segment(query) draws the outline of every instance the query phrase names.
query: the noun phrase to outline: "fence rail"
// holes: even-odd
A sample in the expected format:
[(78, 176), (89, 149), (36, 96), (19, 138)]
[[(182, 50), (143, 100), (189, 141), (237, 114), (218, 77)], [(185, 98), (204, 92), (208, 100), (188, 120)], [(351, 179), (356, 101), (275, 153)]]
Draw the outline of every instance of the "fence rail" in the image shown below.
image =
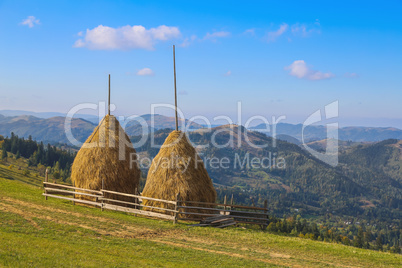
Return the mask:
[[(264, 230), (268, 224), (268, 217), (267, 201), (263, 204), (265, 208), (239, 205), (233, 204), (233, 196), (229, 205), (226, 201), (226, 196), (223, 204), (203, 202), (181, 200), (178, 194), (175, 201), (148, 197), (137, 194), (137, 195), (113, 191), (104, 189), (96, 190), (92, 190), (80, 188), (73, 186), (47, 182), (47, 175), (45, 183), (43, 181), (44, 191), (43, 196), (56, 198), (84, 204), (99, 207), (103, 210), (105, 209), (118, 211), (173, 221), (174, 223), (178, 220), (189, 221), (199, 221), (209, 217), (224, 215), (229, 215), (238, 224), (255, 224), (260, 225)], [(144, 200), (156, 201), (165, 204), (170, 205), (172, 208), (157, 206), (143, 205)], [(135, 199), (133, 201), (127, 201), (127, 197)], [(125, 198), (126, 196), (126, 200), (122, 200), (117, 197)], [(73, 195), (69, 198), (65, 195)]]

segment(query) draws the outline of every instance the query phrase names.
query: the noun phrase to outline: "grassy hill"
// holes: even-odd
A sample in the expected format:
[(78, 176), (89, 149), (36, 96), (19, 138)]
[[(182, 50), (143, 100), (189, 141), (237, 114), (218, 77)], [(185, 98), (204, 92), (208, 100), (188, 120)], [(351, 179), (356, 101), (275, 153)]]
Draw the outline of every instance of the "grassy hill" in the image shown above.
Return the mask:
[(18, 170), (11, 170), (0, 164), (0, 266), (13, 267), (55, 267), (133, 266), (150, 267), (207, 267), (211, 266), (230, 267), (246, 266), (251, 267), (326, 267), (330, 266), (341, 267), (398, 267), (402, 261), (401, 255), (373, 251), (350, 247), (339, 244), (314, 241), (306, 239), (276, 235), (260, 230), (236, 228), (221, 229), (192, 227), (184, 223), (174, 225), (170, 222), (144, 218), (117, 212), (107, 211), (76, 205), (64, 200), (50, 199), (46, 201), (41, 195), (42, 189), (38, 186), (43, 178), (30, 175), (26, 177)]

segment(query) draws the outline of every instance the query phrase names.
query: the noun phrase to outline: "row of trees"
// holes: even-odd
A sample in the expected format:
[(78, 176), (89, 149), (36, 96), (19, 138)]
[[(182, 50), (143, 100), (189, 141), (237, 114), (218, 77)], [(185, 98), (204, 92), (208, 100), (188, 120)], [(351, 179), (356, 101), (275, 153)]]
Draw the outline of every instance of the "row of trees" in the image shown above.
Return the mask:
[(57, 180), (61, 179), (65, 182), (70, 177), (71, 171), (71, 166), (75, 157), (75, 153), (68, 150), (64, 150), (48, 144), (45, 146), (43, 142), (37, 143), (30, 135), (28, 139), (20, 138), (12, 132), (10, 138), (0, 137), (2, 151), (1, 155), (3, 160), (7, 158), (7, 152), (14, 154), (16, 159), (22, 157), (28, 159), (28, 166), (36, 166), (39, 172), (43, 176), (47, 167), (49, 168), (53, 178)]
[[(295, 236), (328, 242), (341, 243), (345, 245), (368, 249), (380, 250), (395, 253), (401, 253), (402, 233), (397, 229), (394, 234), (378, 232), (374, 233), (371, 230), (367, 229), (363, 226), (358, 226), (352, 225), (347, 228), (329, 228), (328, 226), (318, 225), (313, 222), (309, 222), (305, 219), (301, 219), (300, 215), (295, 215), (292, 217), (286, 218), (282, 220), (274, 217), (270, 218), (270, 222), (267, 228), (270, 232), (289, 234)], [(389, 237), (395, 237), (390, 240)]]
[[(263, 206), (264, 200), (268, 199), (268, 206), (270, 214), (269, 224), (267, 228), (270, 232), (281, 233), (293, 236), (329, 242), (340, 243), (351, 246), (376, 250), (382, 250), (391, 252), (400, 253), (402, 245), (402, 221), (400, 224), (383, 222), (380, 216), (372, 217), (368, 220), (364, 219), (364, 215), (358, 218), (349, 216), (345, 217), (337, 216), (322, 210), (323, 216), (316, 216), (308, 220), (302, 219), (300, 215), (293, 215), (289, 216), (289, 213), (281, 214), (282, 210), (275, 207), (287, 202), (279, 196), (276, 197), (276, 202), (264, 195), (262, 190), (259, 194), (247, 188), (233, 187), (226, 188), (218, 186), (216, 189), (219, 202), (223, 203), (225, 195), (231, 199), (232, 194), (236, 204), (244, 204), (258, 206)], [(298, 209), (298, 213), (302, 213), (307, 212), (307, 209)], [(372, 210), (368, 209), (367, 213)], [(280, 215), (283, 215), (280, 219)]]

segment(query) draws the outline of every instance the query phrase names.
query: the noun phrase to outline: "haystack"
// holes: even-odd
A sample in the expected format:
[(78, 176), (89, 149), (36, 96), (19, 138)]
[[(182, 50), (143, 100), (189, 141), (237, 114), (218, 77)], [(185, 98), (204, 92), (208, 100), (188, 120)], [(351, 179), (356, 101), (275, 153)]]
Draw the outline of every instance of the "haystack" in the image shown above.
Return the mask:
[[(211, 180), (204, 166), (203, 162), (183, 132), (179, 131), (173, 131), (166, 139), (159, 152), (154, 159), (149, 170), (146, 183), (141, 196), (174, 201), (178, 192), (180, 195), (180, 200), (187, 201), (191, 201), (215, 203), (216, 197), (216, 193)], [(173, 209), (175, 206), (156, 201), (150, 201), (144, 199), (142, 203), (146, 206), (152, 206)], [(167, 214), (173, 214), (168, 212), (147, 208), (143, 209), (161, 212)], [(188, 209), (185, 211), (200, 212), (206, 212), (211, 213), (211, 211), (197, 211)], [(195, 216), (188, 215), (187, 218), (194, 218)], [(188, 204), (188, 206), (196, 206), (193, 204)]]
[[(76, 187), (87, 189), (98, 190), (102, 189), (102, 179), (104, 184), (103, 189), (131, 194), (135, 194), (135, 190), (139, 187), (140, 171), (136, 162), (136, 152), (131, 143), (129, 138), (115, 117), (111, 115), (106, 115), (98, 126), (86, 141), (77, 154), (73, 163), (71, 177), (72, 181)], [(125, 198), (119, 195), (109, 195), (105, 197), (133, 202), (133, 198)], [(77, 198), (89, 199), (82, 195)]]

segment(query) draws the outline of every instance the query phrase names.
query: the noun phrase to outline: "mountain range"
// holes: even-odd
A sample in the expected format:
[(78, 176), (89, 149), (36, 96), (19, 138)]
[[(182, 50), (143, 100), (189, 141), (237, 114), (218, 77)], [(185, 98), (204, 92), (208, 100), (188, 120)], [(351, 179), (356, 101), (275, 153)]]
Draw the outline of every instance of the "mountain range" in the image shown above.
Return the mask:
[[(34, 140), (54, 143), (69, 143), (64, 131), (64, 127), (65, 115), (60, 113), (38, 113), (26, 111), (0, 110), (0, 135), (9, 136), (12, 132), (21, 137), (28, 137), (30, 134)], [(339, 129), (339, 140), (355, 142), (376, 142), (388, 139), (402, 139), (402, 130), (395, 128), (365, 127), (344, 127)], [(160, 129), (168, 128), (175, 129), (175, 118), (157, 114), (153, 115), (147, 114), (136, 118), (130, 122), (124, 127), (129, 136), (133, 136), (153, 132)], [(77, 140), (83, 142), (91, 133), (100, 120), (96, 116), (90, 115), (76, 115), (72, 120), (72, 132)], [(297, 124), (279, 123), (276, 127), (276, 138), (296, 144), (301, 145), (303, 124)], [(326, 127), (319, 125), (312, 125), (306, 127), (303, 134), (305, 142), (319, 141), (327, 138)], [(250, 129), (256, 131), (261, 132), (270, 136), (273, 132), (266, 132), (267, 125), (261, 124)], [(202, 129), (203, 125), (192, 122), (190, 123), (186, 118), (186, 123), (193, 130)], [(141, 122), (145, 122), (146, 129), (143, 129)], [(183, 119), (179, 119), (179, 126)]]
[[(345, 127), (339, 128), (339, 140), (359, 142), (375, 142), (387, 139), (402, 139), (402, 130), (400, 129), (389, 127), (385, 128), (381, 127), (355, 127)], [(288, 136), (295, 138), (301, 142), (304, 135), (304, 141), (308, 142), (316, 140), (322, 140), (327, 138), (327, 127), (320, 125), (311, 125), (306, 127), (303, 134), (303, 125), (301, 124), (278, 123), (276, 126), (276, 135), (286, 135), (281, 137), (285, 139)], [(272, 135), (272, 126), (261, 124), (250, 129), (262, 132), (270, 136)], [(271, 130), (269, 132), (265, 129)]]
[[(26, 115), (33, 116), (39, 118), (47, 119), (53, 117), (66, 117), (67, 114), (63, 113), (55, 112), (36, 112), (21, 110), (0, 110), (0, 115), (8, 116), (12, 117)], [(74, 118), (80, 118), (95, 123), (99, 122), (99, 121), (98, 117), (94, 115), (84, 114), (75, 114)]]
[[(27, 138), (30, 136), (35, 140), (51, 143), (63, 143), (70, 144), (65, 133), (65, 117), (58, 116), (47, 118), (39, 118), (31, 115), (5, 116), (0, 114), (0, 135), (5, 136), (10, 136), (12, 132), (16, 135)], [(134, 119), (126, 124), (125, 129), (129, 136), (145, 134), (161, 129), (168, 128), (175, 128), (175, 118), (156, 114), (154, 115), (147, 114)], [(74, 138), (83, 143), (93, 131), (98, 124), (81, 118), (72, 118), (71, 128)], [(198, 129), (203, 127), (196, 123), (186, 120), (186, 124), (192, 129)], [(143, 131), (142, 122), (147, 127)], [(184, 119), (179, 119), (179, 127), (182, 120)]]

